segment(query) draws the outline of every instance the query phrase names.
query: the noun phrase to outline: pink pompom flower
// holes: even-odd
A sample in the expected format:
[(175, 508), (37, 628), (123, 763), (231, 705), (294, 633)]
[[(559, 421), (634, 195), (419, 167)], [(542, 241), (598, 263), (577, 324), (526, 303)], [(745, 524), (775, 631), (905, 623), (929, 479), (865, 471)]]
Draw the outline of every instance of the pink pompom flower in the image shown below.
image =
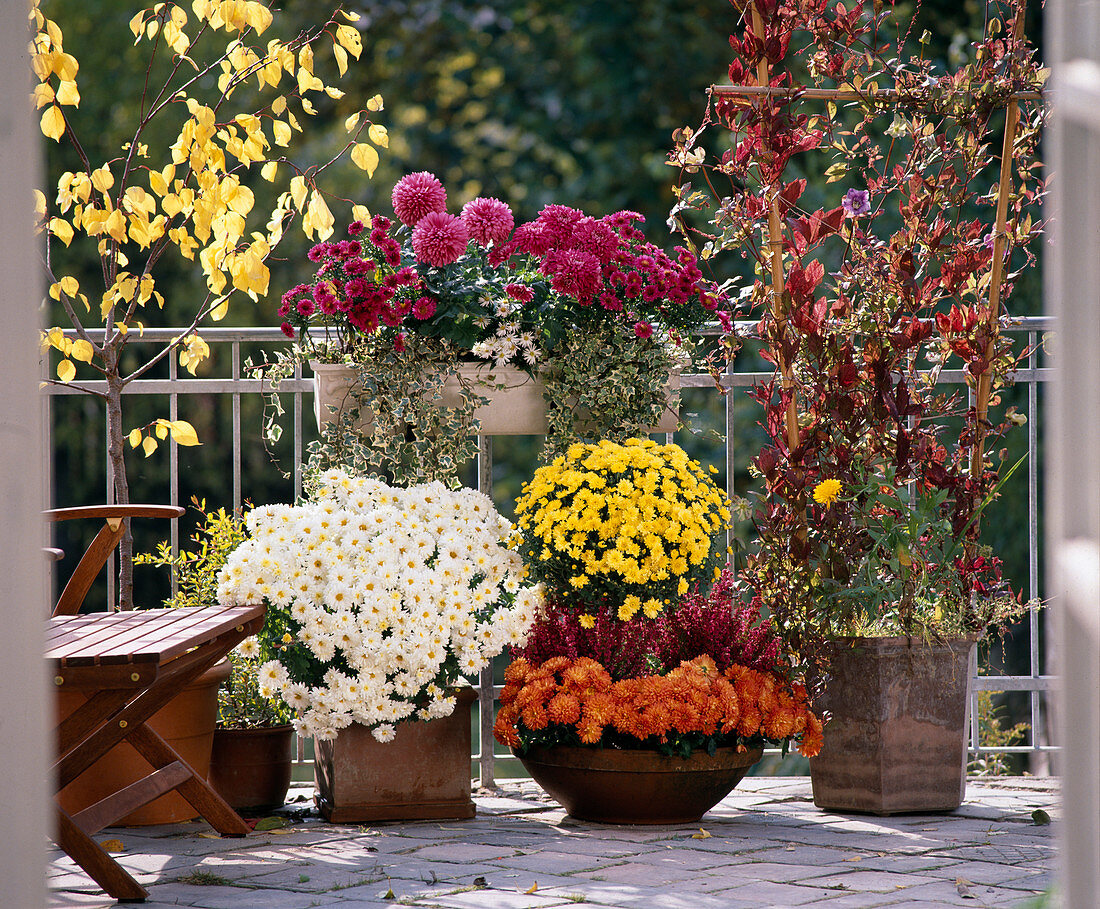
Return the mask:
[(465, 252), (469, 236), (467, 228), (461, 218), (437, 210), (426, 215), (417, 223), (412, 235), (412, 247), (418, 260), (432, 266), (443, 266), (455, 262)]
[(653, 336), (653, 327), (651, 323), (644, 321), (637, 321), (634, 326), (634, 334), (640, 339), (647, 339)]
[(509, 237), (515, 224), (513, 213), (507, 204), (495, 198), (489, 197), (479, 197), (465, 204), (462, 211), (462, 218), (467, 227), (470, 237), (483, 246), (488, 246), (490, 242), (498, 244), (504, 243)]
[(447, 193), (441, 182), (431, 173), (424, 171), (406, 175), (394, 187), (392, 193), (392, 202), (395, 214), (405, 225), (414, 226), (429, 213), (445, 211)]

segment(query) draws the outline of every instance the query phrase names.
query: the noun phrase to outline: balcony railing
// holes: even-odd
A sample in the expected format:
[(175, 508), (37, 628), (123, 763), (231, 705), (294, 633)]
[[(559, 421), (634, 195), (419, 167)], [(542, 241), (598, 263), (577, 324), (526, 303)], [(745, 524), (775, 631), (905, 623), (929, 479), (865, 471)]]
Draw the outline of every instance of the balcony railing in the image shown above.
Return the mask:
[[(244, 470), (245, 432), (242, 426), (243, 403), (257, 401), (270, 388), (254, 373), (245, 369), (246, 359), (260, 350), (273, 351), (286, 345), (288, 340), (275, 328), (206, 328), (201, 335), (212, 348), (214, 368), (225, 373), (224, 378), (183, 375), (174, 359), (168, 358), (165, 377), (138, 379), (125, 388), (125, 395), (157, 396), (165, 400), (168, 419), (188, 418), (188, 398), (201, 395), (204, 406), (227, 407), (231, 438), (229, 454), (233, 509), (239, 509), (246, 500), (256, 501), (257, 476)], [(1015, 636), (1027, 635), (1027, 671), (1019, 674), (989, 674), (988, 667), (979, 667), (971, 713), (971, 756), (1017, 753), (1029, 756), (1032, 772), (1046, 772), (1048, 753), (1056, 749), (1048, 743), (1044, 698), (1053, 686), (1051, 676), (1042, 673), (1042, 625), (1039, 614), (1032, 612)], [(1006, 330), (1018, 336), (1030, 355), (1014, 378), (1021, 397), (1016, 406), (1027, 414), (1027, 582), (1024, 589), (1032, 600), (1040, 597), (1039, 427), (1043, 384), (1051, 380), (1053, 369), (1042, 361), (1043, 335), (1054, 327), (1048, 317), (1023, 317), (1006, 324)], [(280, 397), (286, 410), (284, 429), (289, 435), (286, 498), (301, 494), (304, 441), (314, 435), (311, 404), (303, 397), (312, 394), (312, 379), (298, 374), (280, 384)], [(1026, 698), (1031, 741), (1020, 745), (988, 744), (981, 739), (977, 706), (978, 692), (1018, 692)], [(479, 677), (479, 728), (477, 760), (482, 786), (494, 786), (497, 759), (513, 760), (510, 756), (495, 754), (492, 733), (495, 702), (500, 692), (490, 666)], [(102, 414), (71, 406), (78, 392), (62, 385), (44, 387), (51, 434), (49, 449), (56, 455), (54, 433), (61, 421), (88, 420), (84, 439), (102, 431)], [(718, 431), (724, 437), (727, 489), (734, 489), (735, 475), (755, 453), (751, 445), (739, 443), (734, 416), (736, 407), (743, 406), (743, 395), (725, 395)], [(181, 488), (181, 468), (179, 447), (168, 440), (167, 500), (172, 504), (186, 502), (195, 491)], [(478, 488), (492, 496), (493, 458), (492, 438), (480, 437), (476, 475)], [(722, 379), (726, 388), (747, 388), (771, 374), (738, 367)], [(133, 344), (156, 345), (180, 336), (179, 329), (148, 329)], [(716, 395), (710, 375), (686, 374), (681, 378), (684, 389), (711, 388)], [(131, 500), (165, 500), (165, 492), (144, 492), (140, 479), (132, 481)], [(940, 383), (962, 385), (964, 373), (943, 371)], [(175, 552), (181, 542), (178, 521), (172, 521), (170, 540)], [(248, 432), (248, 446), (259, 445), (259, 420)], [(203, 439), (224, 458), (221, 438)], [(105, 383), (82, 382), (83, 387), (102, 390)], [(305, 743), (299, 742), (299, 761), (305, 761)], [(105, 487), (109, 498), (112, 483), (108, 474)]]

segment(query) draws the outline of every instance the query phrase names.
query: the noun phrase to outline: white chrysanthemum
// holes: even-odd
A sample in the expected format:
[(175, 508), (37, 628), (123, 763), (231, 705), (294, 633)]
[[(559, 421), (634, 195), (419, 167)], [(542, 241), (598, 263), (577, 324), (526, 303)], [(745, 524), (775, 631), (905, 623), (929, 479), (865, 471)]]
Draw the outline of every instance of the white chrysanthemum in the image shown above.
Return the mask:
[[(268, 690), (277, 691), (297, 710), (301, 732), (327, 738), (352, 721), (375, 727), (408, 718), (444, 715), (454, 708), (443, 692), (458, 679), (454, 670), (475, 673), (507, 643), (522, 641), (543, 596), (524, 586), (522, 561), (504, 545), (512, 526), (497, 513), (487, 497), (473, 490), (450, 490), (438, 482), (402, 490), (332, 469), (317, 478), (312, 501), (298, 506), (276, 505), (251, 510), (247, 520), (250, 538), (230, 555), (218, 580), (219, 597), (227, 603), (266, 599), (280, 657), (261, 682)], [(302, 648), (313, 658), (303, 666)], [(429, 706), (416, 710), (426, 693)]]
[(239, 654), (247, 659), (254, 659), (259, 656), (260, 650), (259, 642), (255, 636), (250, 636), (239, 643), (236, 650)]
[(381, 743), (386, 743), (392, 741), (396, 736), (396, 732), (395, 727), (391, 724), (385, 723), (377, 726), (372, 730), (372, 734), (375, 739)]

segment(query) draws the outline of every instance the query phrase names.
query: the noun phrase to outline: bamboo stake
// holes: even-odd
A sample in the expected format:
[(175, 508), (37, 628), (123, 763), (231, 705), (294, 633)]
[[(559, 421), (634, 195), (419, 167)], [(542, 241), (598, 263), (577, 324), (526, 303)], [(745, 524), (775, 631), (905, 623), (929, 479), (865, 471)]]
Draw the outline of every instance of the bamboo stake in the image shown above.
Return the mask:
[[(992, 357), (999, 332), (1000, 293), (1004, 277), (1004, 255), (1006, 247), (1007, 208), (1012, 186), (1012, 171), (1013, 149), (1019, 121), (1019, 102), (1013, 98), (1007, 106), (1000, 168), (988, 305), (986, 327), (991, 333), (985, 352), (987, 360)], [(973, 479), (979, 475), (984, 461), (985, 424), (988, 420), (988, 412), (992, 380), (992, 364), (979, 375), (977, 384), (975, 433), (970, 462), (970, 474)], [(1013, 27), (1013, 50), (1022, 40), (1026, 0), (1021, 0)]]
[[(771, 276), (771, 308), (779, 339), (783, 340), (786, 336), (787, 315), (783, 302), (785, 278), (782, 254), (782, 224), (779, 208), (777, 187), (773, 185), (768, 188), (769, 202), (768, 236)], [(794, 384), (792, 368), (780, 351), (775, 350), (776, 362), (780, 369), (782, 388), (792, 391), (785, 417), (785, 425), (788, 448), (792, 450), (799, 445), (799, 434), (797, 412), (797, 392), (792, 390)], [(757, 5), (754, 1), (751, 5), (751, 28), (754, 35), (763, 44), (765, 36), (763, 21)], [(757, 64), (757, 79), (761, 86), (768, 87), (771, 80), (767, 59), (762, 57)], [(772, 108), (765, 94), (761, 104), (761, 111), (766, 105), (770, 114)]]

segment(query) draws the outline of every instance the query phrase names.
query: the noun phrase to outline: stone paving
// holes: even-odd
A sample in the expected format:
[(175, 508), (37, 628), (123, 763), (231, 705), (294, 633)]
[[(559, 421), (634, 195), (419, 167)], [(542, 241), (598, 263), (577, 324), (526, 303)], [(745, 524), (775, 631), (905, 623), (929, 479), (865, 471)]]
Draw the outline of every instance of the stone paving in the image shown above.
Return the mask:
[[(311, 789), (292, 790), (290, 804), (280, 813), (288, 825), (240, 839), (220, 839), (202, 822), (165, 827), (106, 830), (96, 840), (120, 840), (119, 861), (150, 891), (149, 909), (180, 905), (208, 909), (291, 909), (414, 906), (447, 909), (538, 909), (576, 904), (653, 909), (754, 909), (811, 906), (845, 909), (881, 907), (1049, 907), (1058, 823), (1058, 788), (1055, 780), (1017, 777), (970, 781), (964, 806), (949, 814), (883, 818), (825, 813), (813, 807), (807, 777), (750, 777), (698, 824), (654, 827), (606, 826), (573, 821), (530, 781), (508, 781), (498, 790), (477, 792), (478, 817), (470, 821), (386, 823), (364, 827), (328, 825), (312, 810)], [(53, 850), (49, 866), (50, 908), (113, 906), (62, 852)]]

